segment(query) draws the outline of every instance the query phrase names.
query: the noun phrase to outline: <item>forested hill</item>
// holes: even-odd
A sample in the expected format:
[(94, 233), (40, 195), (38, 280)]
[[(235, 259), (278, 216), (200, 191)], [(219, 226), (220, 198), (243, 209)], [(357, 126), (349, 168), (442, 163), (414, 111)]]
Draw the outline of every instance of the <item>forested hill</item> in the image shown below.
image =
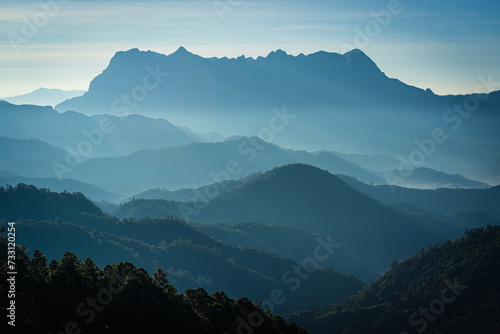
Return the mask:
[(70, 221), (80, 216), (80, 214), (84, 213), (101, 217), (105, 216), (101, 209), (96, 206), (81, 193), (75, 193), (61, 192), (63, 193), (52, 192), (46, 189), (38, 189), (32, 185), (20, 184), (15, 187), (9, 186), (5, 188), (0, 187), (0, 217), (10, 220), (22, 218), (45, 219), (55, 218), (54, 214), (63, 219)]
[[(305, 334), (305, 331), (292, 324), (285, 324), (283, 318), (265, 312), (245, 298), (234, 300), (229, 298), (222, 292), (216, 292), (210, 295), (202, 288), (186, 290), (184, 294), (178, 294), (176, 290), (169, 282), (165, 272), (160, 269), (156, 271), (152, 278), (143, 268), (138, 268), (128, 262), (110, 265), (100, 268), (89, 257), (84, 260), (67, 251), (61, 260), (48, 263), (47, 259), (41, 252), (35, 251), (30, 259), (22, 248), (18, 247), (16, 262), (17, 267), (16, 286), (18, 287), (15, 299), (16, 311), (15, 333), (145, 333), (149, 334), (156, 333), (238, 333), (250, 329), (254, 333)], [(6, 297), (9, 290), (9, 283), (6, 276), (8, 271), (6, 252), (0, 252), (0, 294)], [(2, 249), (7, 249), (6, 238), (2, 235), (0, 242)], [(1, 314), (7, 314), (7, 305), (3, 302), (0, 306)]]
[[(16, 187), (0, 188), (0, 226), (14, 220), (18, 229), (17, 242), (28, 247), (29, 252), (40, 250), (50, 259), (59, 259), (64, 252), (69, 251), (82, 258), (92, 258), (99, 266), (127, 261), (143, 268), (152, 274), (158, 268), (163, 268), (169, 275), (172, 284), (181, 291), (191, 288), (203, 287), (208, 292), (224, 291), (230, 298), (246, 297), (252, 300), (268, 301), (271, 292), (278, 289), (286, 293), (286, 301), (275, 305), (274, 312), (282, 314), (312, 307), (324, 307), (352, 295), (365, 284), (350, 274), (343, 274), (326, 267), (326, 262), (321, 262), (321, 266), (311, 271), (305, 264), (298, 262), (304, 259), (291, 260), (263, 250), (239, 247), (216, 240), (179, 218), (169, 217), (158, 219), (119, 219), (105, 214), (81, 194), (57, 193), (21, 184)], [(321, 237), (322, 242), (329, 239), (320, 235), (313, 237), (312, 249), (308, 249), (307, 256), (321, 245), (316, 238)], [(299, 270), (300, 274), (307, 269), (309, 273), (301, 279), (290, 270)]]
[(431, 228), (394, 209), (356, 191), (338, 177), (324, 170), (304, 164), (291, 164), (275, 168), (257, 177), (241, 186), (228, 191), (208, 202), (205, 208), (191, 218), (202, 221), (221, 221), (234, 223), (247, 222), (256, 222), (268, 224), (280, 224), (317, 233), (334, 236), (337, 241), (343, 244), (344, 253), (336, 252), (336, 267), (339, 271), (352, 273), (364, 281), (371, 282), (387, 269), (392, 259), (409, 257), (423, 246), (444, 241), (449, 238), (444, 238), (432, 229), (440, 227), (436, 224)]
[(500, 226), (469, 230), (464, 238), (446, 242), (440, 246), (436, 245), (419, 251), (417, 255), (398, 263), (394, 260), (391, 270), (353, 296), (320, 312), (309, 311), (290, 315), (289, 320), (295, 321), (313, 333), (361, 333), (365, 334), (376, 333), (436, 333), (445, 334), (470, 333), (495, 334), (500, 332), (500, 243)]

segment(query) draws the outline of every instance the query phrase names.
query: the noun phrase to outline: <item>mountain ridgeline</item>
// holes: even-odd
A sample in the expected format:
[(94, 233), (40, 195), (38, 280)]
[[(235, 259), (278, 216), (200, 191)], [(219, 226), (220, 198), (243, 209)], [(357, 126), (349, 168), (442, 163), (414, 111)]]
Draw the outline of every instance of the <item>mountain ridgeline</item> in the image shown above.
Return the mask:
[(117, 211), (125, 218), (124, 210), (146, 216), (155, 212), (160, 215), (175, 214), (198, 222), (227, 222), (232, 224), (250, 222), (257, 222), (265, 224), (278, 224), (330, 236), (342, 245), (331, 257), (336, 260), (334, 268), (343, 272), (351, 273), (367, 281), (371, 281), (384, 272), (392, 259), (407, 257), (424, 245), (446, 240), (426, 227), (395, 210), (355, 191), (339, 178), (323, 170), (303, 164), (293, 164), (276, 168), (224, 193), (205, 203), (182, 203), (155, 201), (141, 201), (137, 200), (125, 205)]
[(82, 96), (73, 98), (59, 105), (55, 108), (62, 111), (72, 110), (84, 112), (107, 113), (113, 104), (117, 108), (128, 106), (126, 102), (114, 103), (124, 92), (131, 92), (133, 85), (149, 80), (154, 89), (147, 93), (153, 95), (141, 105), (132, 107), (144, 110), (172, 113), (176, 110), (203, 110), (212, 111), (216, 109), (285, 105), (289, 104), (298, 105), (364, 107), (372, 105), (389, 107), (400, 106), (407, 106), (408, 101), (421, 100), (421, 106), (431, 106), (435, 102), (441, 107), (453, 101), (453, 97), (441, 97), (424, 90), (409, 86), (397, 80), (388, 78), (367, 55), (360, 50), (354, 50), (343, 55), (335, 53), (321, 52), (305, 55), (292, 56), (281, 50), (269, 53), (266, 57), (250, 58), (242, 57), (230, 59), (226, 58), (204, 58), (191, 53), (181, 46), (177, 51), (168, 56), (149, 51), (143, 52), (136, 49), (116, 53), (105, 70), (91, 82), (88, 92)]
[(68, 99), (79, 96), (83, 95), (84, 91), (75, 90), (67, 91), (62, 90), (58, 89), (52, 89), (40, 88), (30, 93), (19, 96), (12, 97), (6, 98), (1, 99), (13, 104), (22, 105), (20, 104), (29, 105), (51, 106), (53, 107), (62, 102)]
[[(386, 184), (385, 172), (375, 171), (359, 165), (336, 153), (324, 151), (314, 152), (286, 149), (256, 137), (237, 137), (215, 142), (200, 142), (199, 135), (176, 127), (163, 120), (155, 120), (140, 116), (121, 118), (103, 116), (96, 118), (74, 113), (59, 114), (48, 107), (18, 106), (5, 105), (6, 122), (0, 127), (5, 134), (18, 138), (0, 137), (0, 176), (7, 177), (3, 184), (27, 183), (60, 191), (65, 189), (84, 193), (94, 200), (118, 201), (149, 189), (159, 187), (173, 189), (202, 186), (215, 182), (239, 182), (257, 172), (264, 172), (275, 167), (292, 163), (304, 163), (328, 170), (332, 173), (348, 175), (366, 183)], [(440, 172), (418, 168), (411, 178), (407, 178), (404, 183), (416, 186), (485, 188), (489, 185), (476, 181)], [(109, 120), (116, 131), (119, 126), (122, 130), (104, 134), (97, 127), (101, 120)], [(42, 126), (26, 126), (22, 130), (14, 124), (20, 122), (28, 124), (35, 118)], [(186, 200), (179, 191), (176, 196), (164, 198)], [(397, 167), (397, 160), (391, 162), (389, 171)], [(237, 163), (229, 174), (227, 165)], [(29, 136), (36, 136), (43, 139), (33, 140)], [(71, 130), (71, 138), (65, 135)], [(131, 138), (131, 133), (139, 139)], [(155, 130), (148, 130), (152, 125)], [(65, 184), (62, 189), (61, 179)]]
[[(499, 217), (495, 203), (497, 187), (483, 190), (461, 189), (422, 190), (393, 187), (394, 194), (389, 186), (370, 186), (347, 177), (341, 177), (347, 181), (318, 168), (301, 164), (292, 164), (276, 168), (268, 172), (256, 175), (241, 182), (228, 182), (182, 192), (185, 201), (137, 198), (121, 205), (112, 213), (121, 218), (132, 217), (138, 219), (146, 217), (157, 218), (174, 215), (205, 225), (211, 222), (225, 223), (222, 228), (214, 227), (204, 228), (210, 235), (240, 246), (253, 244), (249, 235), (241, 235), (239, 229), (230, 226), (242, 223), (258, 223), (273, 226), (277, 224), (300, 230), (331, 236), (334, 240), (342, 245), (328, 260), (327, 265), (342, 272), (351, 273), (367, 282), (371, 282), (386, 270), (393, 259), (408, 257), (423, 246), (462, 236), (466, 229), (494, 224)], [(277, 236), (273, 241), (260, 247), (285, 254), (290, 254), (286, 247), (275, 247), (281, 243)], [(439, 210), (439, 203), (443, 203), (443, 210)], [(213, 198), (214, 193), (220, 194)]]
[[(128, 115), (121, 117), (109, 113), (90, 117), (73, 111), (59, 113), (49, 106), (45, 107), (26, 105), (13, 105), (0, 100), (0, 116), (2, 120), (0, 124), (0, 136), (16, 139), (37, 139), (59, 148), (65, 155), (69, 152), (75, 155), (80, 155), (82, 160), (92, 157), (125, 155), (143, 149), (157, 149), (172, 146), (187, 144), (200, 139), (194, 134), (177, 127), (165, 120), (153, 119), (137, 115)], [(89, 141), (88, 147), (80, 148), (82, 141)]]
[[(40, 250), (49, 258), (58, 259), (67, 250), (82, 258), (90, 257), (99, 265), (129, 261), (141, 266), (152, 273), (159, 267), (169, 273), (172, 284), (181, 291), (190, 288), (202, 287), (209, 292), (223, 291), (231, 298), (247, 297), (252, 300), (269, 301), (271, 292), (281, 290), (286, 303), (267, 303), (267, 307), (276, 312), (283, 313), (313, 307), (326, 306), (333, 300), (340, 300), (359, 290), (364, 284), (352, 275), (341, 274), (329, 268), (319, 266), (322, 261), (313, 263), (294, 261), (277, 256), (270, 252), (256, 249), (237, 247), (215, 240), (198, 229), (177, 218), (149, 219), (129, 219), (121, 220), (105, 214), (81, 194), (55, 193), (30, 186), (20, 185), (14, 188), (0, 189), (0, 202), (8, 204), (0, 207), (0, 218), (4, 222), (15, 221), (19, 232), (18, 243), (27, 246), (29, 251)], [(328, 256), (333, 252), (332, 243), (329, 238), (317, 235), (308, 256), (317, 248)], [(325, 294), (319, 288), (331, 286)]]
[[(89, 90), (82, 96), (65, 101), (55, 108), (60, 112), (75, 111), (87, 114), (110, 114), (116, 116), (135, 114), (164, 118), (176, 124), (182, 124), (200, 132), (215, 131), (223, 134), (252, 136), (258, 134), (285, 147), (358, 153), (363, 152), (401, 156), (407, 161), (414, 150), (424, 152), (424, 160), (416, 165), (460, 174), (494, 184), (499, 183), (497, 164), (499, 133), (492, 124), (497, 124), (500, 116), (495, 112), (500, 104), (500, 91), (480, 95), (438, 96), (430, 91), (410, 86), (396, 79), (388, 78), (366, 54), (359, 50), (354, 50), (343, 55), (321, 51), (307, 55), (292, 56), (280, 50), (259, 58), (203, 58), (180, 48), (176, 52), (166, 55), (134, 49), (116, 53), (105, 70), (90, 83)], [(435, 141), (432, 134), (434, 129), (441, 129), (439, 139)]]

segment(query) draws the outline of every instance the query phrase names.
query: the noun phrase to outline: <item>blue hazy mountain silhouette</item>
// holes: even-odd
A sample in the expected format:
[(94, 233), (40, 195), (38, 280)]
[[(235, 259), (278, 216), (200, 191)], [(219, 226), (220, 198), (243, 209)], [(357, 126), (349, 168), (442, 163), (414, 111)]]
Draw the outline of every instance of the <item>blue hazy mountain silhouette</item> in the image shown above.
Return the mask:
[(458, 114), (444, 115), (456, 105), (463, 106), (468, 101), (469, 107), (479, 100), (473, 95), (441, 96), (387, 77), (369, 57), (360, 50), (353, 50), (343, 55), (321, 51), (312, 54), (292, 56), (281, 50), (271, 52), (266, 57), (202, 58), (182, 48), (169, 55), (135, 49), (116, 53), (105, 70), (92, 81), (87, 93), (59, 104), (56, 109), (61, 112), (72, 110), (88, 114), (128, 112), (157, 117), (201, 131), (250, 136), (258, 134), (273, 119), (273, 108), (286, 109), (297, 117), (280, 132), (276, 142), (283, 146), (313, 150), (325, 149), (340, 152), (401, 155), (407, 158), (417, 148), (413, 141), (429, 138), (433, 129), (443, 128), (447, 136), (446, 142), (421, 166), (460, 174), (493, 184), (500, 182), (500, 176), (494, 162), (499, 153), (500, 134), (495, 125), (499, 123), (500, 91), (481, 96), (473, 117), (464, 118)]
[(418, 98), (423, 103), (431, 103), (440, 99), (430, 92), (406, 85), (397, 80), (387, 78), (370, 58), (360, 50), (354, 50), (343, 55), (321, 51), (308, 55), (292, 56), (281, 50), (269, 53), (266, 57), (251, 58), (241, 57), (231, 59), (225, 58), (212, 58), (208, 59), (195, 55), (180, 47), (177, 51), (167, 56), (150, 51), (142, 52), (137, 49), (116, 53), (106, 70), (92, 81), (86, 94), (61, 103), (56, 109), (62, 111), (73, 110), (89, 113), (109, 113), (110, 106), (115, 99), (130, 92), (135, 86), (140, 85), (147, 74), (146, 68), (156, 69), (158, 65), (161, 70), (169, 74), (157, 88), (149, 93), (148, 98), (142, 102), (138, 108), (143, 111), (162, 111), (165, 116), (173, 112), (174, 107), (192, 110), (220, 110), (231, 107), (290, 105), (304, 106), (313, 103), (318, 106), (342, 106), (357, 107), (368, 106), (374, 102), (385, 105), (399, 105), (410, 99)]
[(58, 89), (53, 89), (41, 88), (32, 92), (18, 96), (3, 98), (1, 99), (14, 104), (23, 104), (40, 105), (44, 106), (48, 105), (50, 106), (54, 106), (68, 99), (79, 96), (83, 95), (85, 91), (75, 90), (71, 90), (67, 91)]
[(373, 199), (359, 193), (337, 177), (324, 170), (304, 164), (293, 164), (278, 167), (259, 176), (240, 187), (235, 188), (210, 201), (193, 219), (201, 222), (222, 221), (231, 223), (250, 222), (258, 222), (266, 224), (280, 224), (318, 233), (335, 236), (335, 240), (341, 243), (345, 253), (337, 258), (337, 268), (368, 281), (376, 277), (376, 272), (382, 272), (394, 257), (401, 257), (424, 245), (431, 244), (441, 240), (439, 236), (403, 215)]
[[(74, 151), (80, 142), (89, 140), (88, 136), (93, 137), (94, 143), (89, 157), (104, 156), (117, 156), (127, 154), (143, 149), (157, 149), (166, 147), (186, 144), (200, 139), (187, 128), (179, 128), (164, 119), (153, 119), (134, 114), (119, 117), (111, 115), (101, 115), (89, 116), (72, 111), (60, 113), (48, 106), (44, 107), (29, 105), (13, 105), (6, 102), (0, 102), (0, 136), (18, 139), (27, 139), (36, 138), (53, 145), (66, 149), (69, 145)], [(100, 131), (100, 122), (104, 119), (108, 119), (112, 130), (107, 133), (100, 133), (101, 137), (96, 133)], [(84, 131), (89, 134), (85, 136)]]
[[(266, 57), (250, 58), (243, 56), (236, 58), (202, 58), (181, 47), (169, 56), (149, 51), (145, 52), (134, 49), (124, 52), (117, 52), (106, 69), (91, 82), (88, 92), (82, 96), (73, 98), (58, 105), (56, 109), (62, 111), (72, 110), (88, 113), (109, 113), (110, 107), (115, 99), (131, 92), (133, 88), (142, 84), (148, 68), (168, 74), (156, 88), (148, 92), (147, 98), (140, 102), (137, 109), (143, 112), (159, 113), (165, 116), (187, 110), (201, 111), (216, 110), (221, 112), (228, 108), (239, 108), (264, 106), (269, 107), (284, 105), (303, 107), (350, 107), (355, 108), (404, 107), (405, 109), (423, 107), (447, 107), (462, 96), (438, 96), (430, 91), (410, 86), (396, 79), (388, 78), (367, 55), (360, 50), (356, 49), (344, 54), (332, 53), (322, 51), (307, 55), (292, 56), (281, 50), (271, 52)], [(500, 100), (496, 95), (495, 102)], [(491, 100), (484, 104), (490, 105)]]

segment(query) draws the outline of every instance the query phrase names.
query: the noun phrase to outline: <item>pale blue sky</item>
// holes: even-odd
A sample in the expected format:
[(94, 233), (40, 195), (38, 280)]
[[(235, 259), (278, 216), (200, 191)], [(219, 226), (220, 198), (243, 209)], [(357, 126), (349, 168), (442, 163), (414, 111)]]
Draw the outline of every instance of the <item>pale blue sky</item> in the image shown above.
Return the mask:
[[(496, 81), (500, 81), (500, 0), (449, 0), (441, 1), (419, 0), (385, 0), (274, 1), (270, 0), (255, 1), (235, 0), (209, 1), (180, 1), (48, 0), (36, 1), (2, 0), (0, 7), (0, 97), (23, 94), (41, 87), (86, 90), (91, 80), (103, 71), (115, 52), (135, 48), (169, 54), (182, 45), (192, 52), (206, 57), (217, 56), (237, 57), (243, 55), (255, 57), (280, 48), (291, 54), (312, 53), (321, 50), (343, 53), (350, 46), (360, 48), (372, 58), (387, 75), (422, 88), (430, 88), (438, 94), (451, 94), (473, 92), (479, 83), (478, 76), (488, 77), (491, 73)], [(389, 9), (392, 3), (396, 9), (387, 24), (378, 24), (370, 13)], [(40, 3), (58, 3), (60, 8), (49, 15), (44, 14)], [(357, 32), (367, 27), (375, 29), (368, 40), (356, 39)], [(27, 22), (33, 23), (33, 16), (39, 20), (37, 32), (25, 35)], [(220, 16), (213, 3), (224, 3), (226, 11)], [(11, 38), (23, 38), (18, 47), (12, 47)]]

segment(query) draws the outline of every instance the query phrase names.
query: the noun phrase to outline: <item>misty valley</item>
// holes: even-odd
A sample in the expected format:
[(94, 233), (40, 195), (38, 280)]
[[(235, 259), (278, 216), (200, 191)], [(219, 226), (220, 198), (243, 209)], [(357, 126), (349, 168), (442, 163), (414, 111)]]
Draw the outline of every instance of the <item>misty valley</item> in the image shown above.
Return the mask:
[(280, 49), (258, 57), (201, 57), (182, 47), (169, 55), (136, 49), (117, 52), (103, 71), (92, 79), (87, 91), (44, 89), (0, 101), (0, 269), (3, 325), (20, 333), (312, 333), (402, 333), (500, 333), (500, 120), (500, 90), (491, 90), (492, 78), (483, 80), (481, 90), (465, 95), (438, 95), (388, 77), (367, 54), (357, 49), (341, 54), (322, 51), (294, 56)]

